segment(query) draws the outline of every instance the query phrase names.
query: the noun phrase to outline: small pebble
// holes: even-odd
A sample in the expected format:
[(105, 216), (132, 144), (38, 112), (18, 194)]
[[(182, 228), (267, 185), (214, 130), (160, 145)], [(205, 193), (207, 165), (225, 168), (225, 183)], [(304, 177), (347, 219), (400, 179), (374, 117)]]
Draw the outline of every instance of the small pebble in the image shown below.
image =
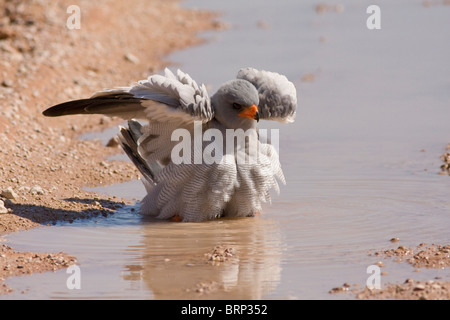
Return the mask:
[(440, 284), (436, 283), (434, 285), (433, 283), (431, 287), (434, 289), (438, 290), (442, 288)]
[(119, 146), (119, 142), (117, 138), (115, 137), (112, 138), (108, 141), (106, 145), (107, 147), (111, 147), (111, 148)]
[(17, 199), (18, 196), (17, 195), (13, 190), (11, 187), (7, 187), (9, 188), (3, 190), (1, 194), (4, 198), (13, 200)]
[(125, 60), (126, 60), (134, 64), (138, 64), (139, 63), (139, 59), (137, 57), (130, 53), (128, 53), (124, 56)]
[(413, 289), (414, 291), (418, 291), (425, 290), (425, 285), (421, 284), (417, 284)]
[(13, 82), (10, 80), (6, 79), (2, 81), (1, 85), (4, 87), (9, 88), (13, 87)]
[(44, 193), (43, 189), (42, 188), (42, 187), (35, 185), (37, 186), (33, 186), (30, 190), (30, 193), (33, 195), (43, 195)]
[(4, 203), (1, 199), (0, 201), (0, 214), (3, 214), (8, 213), (8, 209), (4, 206)]

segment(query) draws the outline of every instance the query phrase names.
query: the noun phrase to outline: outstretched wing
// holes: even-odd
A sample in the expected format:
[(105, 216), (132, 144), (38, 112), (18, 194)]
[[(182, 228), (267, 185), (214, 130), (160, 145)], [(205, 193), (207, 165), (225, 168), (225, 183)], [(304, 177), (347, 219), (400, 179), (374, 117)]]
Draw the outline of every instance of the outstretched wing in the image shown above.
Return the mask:
[[(159, 164), (167, 164), (170, 160), (171, 150), (177, 142), (171, 140), (172, 133), (179, 128), (185, 128), (192, 131), (194, 121), (208, 122), (215, 116), (205, 85), (199, 86), (190, 76), (178, 70), (176, 75), (166, 68), (164, 75), (152, 75), (146, 80), (140, 81), (130, 87), (123, 87), (105, 90), (95, 93), (91, 98), (66, 102), (52, 107), (44, 111), (43, 115), (52, 117), (79, 114), (101, 114), (109, 116), (117, 116), (127, 120), (136, 119), (148, 120), (148, 124), (139, 128), (140, 132), (135, 138), (133, 143), (122, 139), (125, 151), (132, 151), (133, 155), (137, 155), (147, 162), (146, 166), (153, 167)], [(135, 156), (129, 156), (134, 162)], [(122, 137), (127, 130), (122, 130)]]
[(293, 83), (288, 80), (285, 76), (277, 73), (249, 68), (243, 68), (237, 73), (237, 78), (246, 80), (252, 83), (258, 90), (260, 102), (258, 107), (261, 119), (274, 120), (286, 123), (289, 123), (294, 121), (296, 113), (297, 101), (297, 96), (296, 89)]
[(96, 93), (91, 98), (66, 102), (52, 107), (42, 112), (46, 116), (52, 117), (77, 114), (103, 114), (109, 116), (117, 116), (126, 119), (144, 119), (150, 122), (167, 122), (175, 124), (189, 123), (196, 121), (209, 122), (214, 116), (213, 110), (205, 85), (200, 86), (188, 75), (179, 70), (175, 76), (167, 67), (164, 75), (152, 75), (146, 80), (142, 80), (130, 87), (122, 87), (104, 90)]

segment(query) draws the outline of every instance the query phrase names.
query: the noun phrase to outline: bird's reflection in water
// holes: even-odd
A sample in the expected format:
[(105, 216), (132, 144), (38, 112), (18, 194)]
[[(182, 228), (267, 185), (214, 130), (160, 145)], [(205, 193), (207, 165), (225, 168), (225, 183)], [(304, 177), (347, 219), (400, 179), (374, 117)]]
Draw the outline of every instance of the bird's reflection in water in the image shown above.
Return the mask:
[(123, 275), (124, 279), (134, 282), (133, 286), (145, 286), (152, 291), (154, 299), (260, 299), (273, 290), (280, 281), (281, 265), (281, 257), (283, 249), (283, 242), (280, 236), (279, 226), (275, 222), (259, 216), (251, 218), (223, 219), (199, 223), (181, 223), (149, 221), (145, 222), (141, 247), (135, 249), (143, 254), (126, 266)]

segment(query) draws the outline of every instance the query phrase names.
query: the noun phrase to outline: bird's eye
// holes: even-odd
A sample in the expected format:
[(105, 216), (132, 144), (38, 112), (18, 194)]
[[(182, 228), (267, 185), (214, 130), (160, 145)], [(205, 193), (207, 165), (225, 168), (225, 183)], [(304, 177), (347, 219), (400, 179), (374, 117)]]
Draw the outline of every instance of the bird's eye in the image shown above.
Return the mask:
[(234, 109), (241, 109), (242, 106), (241, 105), (237, 103), (233, 103), (233, 105), (232, 105)]

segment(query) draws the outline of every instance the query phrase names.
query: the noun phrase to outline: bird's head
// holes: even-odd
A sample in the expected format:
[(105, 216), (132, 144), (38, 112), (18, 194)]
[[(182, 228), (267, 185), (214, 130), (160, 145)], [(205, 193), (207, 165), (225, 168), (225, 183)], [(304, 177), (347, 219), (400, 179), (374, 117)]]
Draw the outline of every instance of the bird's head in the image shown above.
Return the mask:
[(224, 83), (212, 97), (212, 105), (214, 109), (216, 119), (221, 123), (228, 128), (235, 129), (239, 128), (246, 129), (254, 127), (259, 120), (259, 113), (258, 109), (259, 99), (258, 92), (254, 85), (246, 80), (238, 79)]

